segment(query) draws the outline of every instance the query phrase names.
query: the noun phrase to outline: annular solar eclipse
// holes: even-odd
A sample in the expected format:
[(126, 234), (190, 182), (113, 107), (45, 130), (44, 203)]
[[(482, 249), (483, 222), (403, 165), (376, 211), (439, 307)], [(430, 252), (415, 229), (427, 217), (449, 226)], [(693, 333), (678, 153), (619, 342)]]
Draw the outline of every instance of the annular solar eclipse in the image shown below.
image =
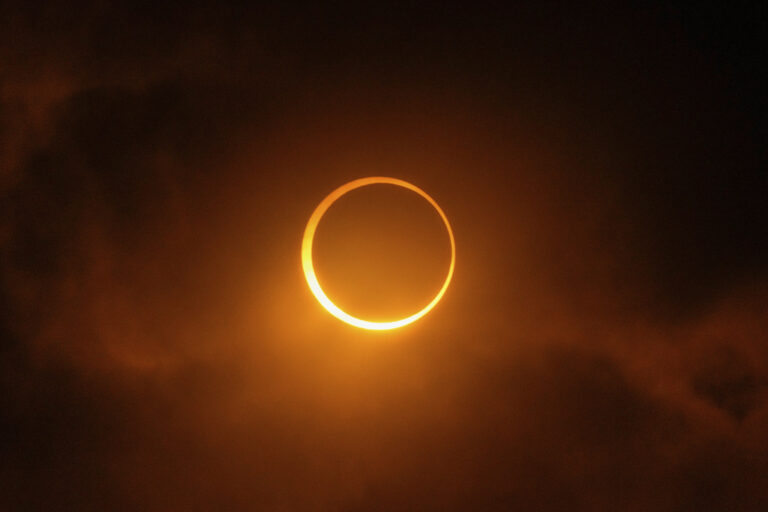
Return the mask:
[[(455, 242), (452, 230), (447, 217), (435, 200), (420, 188), (408, 182), (399, 179), (387, 177), (367, 177), (351, 181), (339, 187), (326, 196), (314, 210), (307, 224), (304, 232), (301, 251), (302, 267), (309, 288), (321, 305), (331, 314), (343, 322), (359, 328), (371, 330), (389, 330), (405, 326), (412, 323), (426, 315), (441, 300), (449, 285), (453, 275), (455, 264)], [(315, 272), (313, 261), (313, 241), (317, 227), (326, 211), (332, 206), (334, 202), (347, 193), (358, 188), (377, 184), (388, 184), (398, 186), (414, 192), (428, 201), (441, 217), (449, 237), (451, 249), (450, 263), (446, 277), (440, 289), (428, 304), (421, 309), (408, 316), (390, 321), (372, 321), (356, 317), (342, 310), (328, 297), (320, 285)]]

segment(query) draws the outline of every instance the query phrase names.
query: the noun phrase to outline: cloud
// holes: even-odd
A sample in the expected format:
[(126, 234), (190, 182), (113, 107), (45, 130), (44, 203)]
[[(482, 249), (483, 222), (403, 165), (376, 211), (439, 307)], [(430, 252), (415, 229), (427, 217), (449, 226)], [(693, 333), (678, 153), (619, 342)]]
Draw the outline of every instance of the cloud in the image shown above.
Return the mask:
[[(572, 509), (685, 510), (759, 510), (767, 504), (768, 357), (765, 346), (765, 246), (760, 235), (765, 212), (753, 132), (728, 95), (712, 86), (707, 56), (690, 38), (646, 15), (639, 23), (658, 29), (656, 47), (634, 32), (627, 39), (610, 28), (591, 38), (560, 14), (529, 39), (482, 12), (452, 23), (419, 11), (410, 26), (395, 13), (356, 13), (359, 28), (337, 28), (342, 12), (151, 9), (148, 16), (107, 4), (86, 9), (82, 17), (56, 7), (40, 15), (9, 7), (0, 28), (4, 75), (0, 90), (1, 204), (0, 239), (0, 431), (0, 507), (29, 510), (137, 509), (444, 510)], [(323, 194), (344, 180), (394, 169), (435, 196), (451, 218), (458, 244), (456, 277), (440, 307), (410, 329), (373, 338), (337, 324), (317, 307), (302, 281), (298, 259), (299, 236), (307, 216)], [(616, 40), (638, 56), (636, 64), (615, 61)], [(537, 11), (520, 14), (525, 21), (551, 17)], [(662, 75), (647, 79), (648, 62)], [(694, 81), (703, 91), (688, 97)]]

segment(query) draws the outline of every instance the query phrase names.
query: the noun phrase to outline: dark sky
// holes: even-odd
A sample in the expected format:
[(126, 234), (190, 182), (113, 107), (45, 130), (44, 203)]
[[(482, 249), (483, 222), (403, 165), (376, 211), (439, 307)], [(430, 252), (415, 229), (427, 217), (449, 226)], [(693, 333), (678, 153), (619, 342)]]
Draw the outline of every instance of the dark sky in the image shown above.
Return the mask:
[[(164, 8), (164, 2), (0, 3), (0, 510), (179, 510), (394, 511), (505, 510), (768, 511), (768, 159), (766, 153), (766, 3), (566, 7), (547, 1), (526, 5), (343, 3), (240, 8), (217, 3)], [(420, 322), (396, 331), (374, 334), (339, 323), (319, 306), (304, 283), (299, 256), (302, 232), (312, 210), (328, 192), (349, 180), (372, 175), (394, 176), (416, 184), (437, 200), (452, 222), (457, 244), (456, 275), (442, 302)], [(431, 284), (436, 265), (416, 266), (440, 253), (409, 245), (411, 285)], [(350, 302), (374, 297), (349, 282)], [(331, 250), (324, 256), (338, 277), (341, 266)], [(401, 222), (416, 214), (416, 206), (397, 209)]]

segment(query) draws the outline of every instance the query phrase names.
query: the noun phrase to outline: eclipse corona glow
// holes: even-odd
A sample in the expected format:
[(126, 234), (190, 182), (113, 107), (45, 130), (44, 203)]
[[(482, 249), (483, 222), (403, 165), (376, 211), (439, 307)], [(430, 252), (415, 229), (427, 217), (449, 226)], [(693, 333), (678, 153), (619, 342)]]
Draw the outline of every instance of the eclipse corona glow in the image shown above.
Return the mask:
[[(412, 323), (427, 314), (442, 298), (450, 283), (455, 268), (455, 241), (450, 224), (445, 214), (436, 201), (420, 188), (408, 182), (399, 179), (387, 177), (368, 177), (354, 180), (343, 185), (333, 191), (321, 201), (312, 214), (304, 231), (301, 253), (303, 271), (310, 290), (323, 307), (334, 316), (345, 323), (364, 329), (373, 330), (386, 330), (398, 328)], [(313, 242), (317, 227), (323, 215), (335, 201), (345, 194), (355, 189), (373, 184), (388, 184), (398, 186), (417, 193), (431, 204), (440, 216), (447, 230), (451, 247), (451, 258), (449, 268), (445, 279), (440, 289), (434, 297), (425, 307), (409, 316), (397, 320), (382, 322), (370, 321), (352, 316), (335, 305), (322, 289), (315, 273), (312, 254)]]

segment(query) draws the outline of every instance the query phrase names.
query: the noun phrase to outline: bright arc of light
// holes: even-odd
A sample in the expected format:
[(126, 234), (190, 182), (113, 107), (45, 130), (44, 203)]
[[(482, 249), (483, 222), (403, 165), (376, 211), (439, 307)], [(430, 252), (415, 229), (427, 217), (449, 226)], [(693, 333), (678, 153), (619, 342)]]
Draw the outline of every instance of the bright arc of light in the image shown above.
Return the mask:
[[(323, 199), (311, 215), (304, 232), (301, 253), (303, 271), (309, 287), (316, 298), (327, 311), (340, 320), (356, 327), (371, 330), (387, 330), (402, 327), (416, 321), (425, 315), (440, 301), (449, 285), (454, 271), (455, 263), (455, 240), (450, 224), (445, 214), (436, 201), (420, 188), (403, 180), (387, 177), (368, 177), (354, 180), (347, 183), (336, 189)], [(451, 247), (451, 259), (447, 275), (443, 284), (439, 291), (425, 307), (412, 315), (393, 321), (379, 322), (369, 321), (355, 317), (347, 313), (334, 304), (321, 288), (314, 270), (312, 254), (314, 236), (319, 222), (324, 214), (335, 201), (348, 192), (358, 188), (373, 184), (389, 184), (399, 186), (415, 192), (428, 201), (438, 213), (443, 221), (449, 235)]]

